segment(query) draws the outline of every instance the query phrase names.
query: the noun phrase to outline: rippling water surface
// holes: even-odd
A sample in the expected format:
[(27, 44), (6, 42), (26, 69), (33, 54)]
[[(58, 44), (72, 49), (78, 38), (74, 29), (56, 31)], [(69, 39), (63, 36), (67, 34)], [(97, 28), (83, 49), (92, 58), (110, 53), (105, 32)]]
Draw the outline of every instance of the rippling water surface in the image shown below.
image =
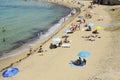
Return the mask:
[[(31, 0), (26, 1), (22, 0), (0, 0), (0, 56), (4, 55), (2, 53), (7, 51), (17, 46), (18, 46), (18, 44), (22, 43), (22, 44), (27, 42), (29, 39), (34, 38), (37, 34), (41, 32), (46, 31), (55, 24), (63, 17), (69, 14), (70, 13), (70, 9), (64, 6), (57, 5), (57, 4), (41, 2), (38, 2)], [(6, 31), (5, 32), (1, 31), (3, 30), (3, 26)], [(5, 39), (5, 42), (3, 42), (3, 39)]]

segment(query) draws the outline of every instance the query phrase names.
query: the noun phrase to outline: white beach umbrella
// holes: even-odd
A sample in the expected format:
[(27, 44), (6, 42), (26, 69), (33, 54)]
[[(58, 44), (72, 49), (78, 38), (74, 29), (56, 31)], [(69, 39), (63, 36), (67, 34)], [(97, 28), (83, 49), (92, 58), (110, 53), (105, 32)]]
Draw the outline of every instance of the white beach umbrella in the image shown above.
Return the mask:
[(56, 42), (60, 42), (61, 40), (61, 38), (57, 37), (58, 38), (53, 38), (52, 41)]

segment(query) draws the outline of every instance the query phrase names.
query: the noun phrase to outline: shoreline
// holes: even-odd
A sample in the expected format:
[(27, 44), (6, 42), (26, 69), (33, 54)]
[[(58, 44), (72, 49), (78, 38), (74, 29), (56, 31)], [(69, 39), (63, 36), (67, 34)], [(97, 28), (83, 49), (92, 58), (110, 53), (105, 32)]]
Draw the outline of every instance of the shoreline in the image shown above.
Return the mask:
[[(19, 48), (22, 49), (22, 53), (24, 50), (24, 48), (29, 48), (29, 44), (32, 44), (36, 42), (34, 41), (41, 41), (40, 37), (42, 36), (45, 34), (42, 35), (40, 34), (42, 33), (40, 29), (39, 31), (31, 34), (31, 36), (23, 40), (17, 41), (11, 44), (11, 45), (14, 44), (16, 44), (14, 46), (9, 49), (1, 51), (0, 50), (1, 55), (0, 56), (0, 60), (5, 57), (7, 56), (7, 57), (11, 56), (12, 53), (12, 56), (17, 54), (13, 54), (15, 53), (20, 50), (19, 49)], [(66, 15), (62, 15), (64, 16), (58, 19), (54, 22), (49, 25), (49, 26), (54, 29), (55, 28), (56, 30), (55, 26), (58, 24), (63, 24), (60, 22), (63, 18), (67, 17), (67, 19), (72, 9), (63, 5), (57, 5), (62, 7), (68, 9), (69, 9), (69, 10)], [(43, 30), (43, 34), (44, 33), (44, 31), (46, 36), (48, 34), (46, 33), (51, 34), (52, 30), (50, 33), (49, 29), (51, 28), (47, 29), (46, 30), (46, 31)], [(39, 33), (39, 36), (36, 35)], [(48, 3), (50, 3), (49, 1)], [(58, 4), (54, 4), (56, 5)]]
[[(63, 3), (54, 2), (50, 2), (52, 3), (58, 4), (59, 5), (68, 7), (72, 9), (74, 9), (75, 7), (78, 11), (74, 16), (70, 16), (68, 20), (61, 24), (60, 27), (58, 27), (56, 31), (55, 31), (44, 39), (42, 42), (41, 40), (39, 44), (38, 42), (35, 46), (32, 46), (33, 50), (33, 53), (35, 53), (38, 49), (40, 45), (43, 45), (53, 37), (62, 29), (66, 26), (66, 24), (72, 21), (72, 19), (73, 19), (77, 17), (79, 13), (79, 9), (81, 9), (77, 7), (77, 9), (76, 7), (72, 5), (73, 6), (67, 5), (65, 5), (67, 4), (63, 2)], [(9, 67), (16, 63), (17, 63), (22, 60), (30, 56), (26, 55), (29, 53), (29, 49), (27, 50), (25, 50), (19, 53), (20, 54), (14, 54), (16, 55), (9, 56), (0, 60), (0, 63), (6, 63), (4, 65), (0, 65), (1, 67), (0, 68), (0, 72)], [(22, 47), (18, 48), (19, 49)], [(51, 1), (47, 1), (49, 2)], [(16, 50), (15, 51), (16, 53)], [(10, 62), (7, 62), (8, 61)]]

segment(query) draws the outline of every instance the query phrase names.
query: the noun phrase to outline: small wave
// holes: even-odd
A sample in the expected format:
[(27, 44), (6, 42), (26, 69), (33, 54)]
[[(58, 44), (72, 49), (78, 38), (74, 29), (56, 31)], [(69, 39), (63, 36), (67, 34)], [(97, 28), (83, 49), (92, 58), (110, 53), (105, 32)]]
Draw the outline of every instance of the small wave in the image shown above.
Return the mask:
[(53, 31), (56, 31), (60, 26), (62, 24), (67, 20), (68, 20), (68, 18), (72, 15), (70, 14), (62, 18), (57, 22), (59, 23), (57, 23), (50, 28), (45, 34), (41, 35), (41, 37), (43, 40), (46, 36), (47, 37), (53, 33), (55, 32)]

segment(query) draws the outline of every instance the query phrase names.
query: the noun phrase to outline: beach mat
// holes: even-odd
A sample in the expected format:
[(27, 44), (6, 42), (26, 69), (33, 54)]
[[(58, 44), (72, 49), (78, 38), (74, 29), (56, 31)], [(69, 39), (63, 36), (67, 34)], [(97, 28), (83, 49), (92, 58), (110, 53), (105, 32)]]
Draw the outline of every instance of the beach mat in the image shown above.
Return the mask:
[(84, 63), (82, 60), (80, 65), (75, 65), (73, 59), (70, 64), (70, 66), (75, 67), (73, 66), (77, 66), (81, 67), (85, 64)]

